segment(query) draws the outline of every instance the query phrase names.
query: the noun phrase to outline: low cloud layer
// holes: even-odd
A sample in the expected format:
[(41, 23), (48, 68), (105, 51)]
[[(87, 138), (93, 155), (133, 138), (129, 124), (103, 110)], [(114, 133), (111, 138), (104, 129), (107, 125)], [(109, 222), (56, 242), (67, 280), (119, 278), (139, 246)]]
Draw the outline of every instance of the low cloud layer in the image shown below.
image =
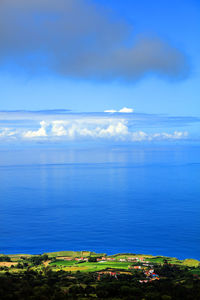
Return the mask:
[(182, 52), (168, 42), (157, 37), (134, 35), (134, 29), (124, 22), (115, 18), (102, 8), (95, 6), (92, 1), (86, 0), (1, 0), (0, 3), (0, 64), (16, 64), (26, 70), (37, 71), (50, 71), (68, 77), (87, 79), (106, 80), (113, 80), (118, 79), (128, 81), (132, 81), (142, 77), (147, 74), (156, 74), (172, 79), (181, 79), (187, 76), (189, 71), (189, 67), (186, 59)]
[(129, 142), (155, 141), (170, 140), (177, 140), (184, 139), (188, 136), (188, 132), (184, 131), (175, 131), (171, 133), (164, 132), (152, 133), (147, 133), (143, 131), (129, 131), (128, 127), (124, 121), (114, 121), (106, 122), (98, 124), (98, 122), (90, 123), (77, 121), (73, 122), (59, 121), (54, 121), (50, 123), (44, 121), (40, 121), (40, 127), (36, 130), (14, 130), (7, 128), (0, 130), (0, 138), (6, 139), (17, 140), (21, 139), (22, 140), (32, 141), (37, 140), (42, 141), (55, 141), (62, 140), (60, 141), (85, 140), (99, 140), (101, 139), (114, 141)]
[(185, 140), (189, 138), (189, 134), (190, 124), (195, 123), (200, 123), (200, 118), (184, 117), (174, 117), (159, 115), (152, 115), (132, 113), (76, 113), (68, 112), (60, 114), (60, 110), (56, 110), (48, 114), (48, 111), (40, 112), (25, 112), (20, 111), (10, 112), (0, 112), (0, 143), (4, 143), (8, 141), (13, 141), (14, 143), (23, 142), (42, 142), (46, 143), (51, 142), (92, 141), (96, 142), (101, 141), (108, 142), (133, 142), (170, 141)]
[(137, 131), (133, 132), (129, 131), (128, 125), (126, 121), (110, 120), (102, 122), (102, 120), (91, 123), (91, 122), (77, 120), (72, 122), (62, 121), (54, 121), (50, 123), (40, 122), (40, 128), (35, 131), (27, 131), (22, 133), (22, 137), (26, 139), (43, 138), (64, 138), (68, 140), (93, 139), (99, 139), (123, 141), (142, 142), (140, 141), (167, 140), (177, 140), (184, 139), (188, 136), (188, 132), (175, 131), (171, 133), (162, 132), (160, 133), (147, 133), (143, 131)]

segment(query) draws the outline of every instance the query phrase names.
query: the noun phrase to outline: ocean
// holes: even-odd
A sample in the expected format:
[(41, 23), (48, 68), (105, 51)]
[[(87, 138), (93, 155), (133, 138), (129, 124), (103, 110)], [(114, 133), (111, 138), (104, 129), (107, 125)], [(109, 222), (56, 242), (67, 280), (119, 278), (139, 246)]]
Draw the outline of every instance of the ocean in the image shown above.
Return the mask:
[(88, 250), (106, 254), (127, 253), (140, 253), (156, 255), (173, 256), (181, 259), (188, 258), (200, 259), (200, 145), (150, 145), (114, 145), (78, 146), (46, 147), (42, 145), (33, 147), (0, 149), (0, 253), (10, 254), (19, 253), (37, 254), (46, 252), (66, 250)]

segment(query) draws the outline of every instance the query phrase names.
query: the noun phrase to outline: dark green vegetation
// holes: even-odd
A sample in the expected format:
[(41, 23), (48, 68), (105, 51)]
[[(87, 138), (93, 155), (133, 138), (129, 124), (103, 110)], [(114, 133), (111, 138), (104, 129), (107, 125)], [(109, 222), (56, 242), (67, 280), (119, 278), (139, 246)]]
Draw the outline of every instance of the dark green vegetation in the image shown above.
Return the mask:
[(67, 251), (40, 255), (0, 255), (0, 300), (30, 300), (89, 299), (111, 299), (166, 300), (188, 299), (195, 300), (200, 299), (200, 261), (189, 259), (182, 261), (175, 258), (157, 256), (129, 254), (119, 254), (111, 256), (89, 252), (71, 252)]
[(11, 260), (9, 256), (4, 255), (0, 255), (0, 262), (10, 262)]

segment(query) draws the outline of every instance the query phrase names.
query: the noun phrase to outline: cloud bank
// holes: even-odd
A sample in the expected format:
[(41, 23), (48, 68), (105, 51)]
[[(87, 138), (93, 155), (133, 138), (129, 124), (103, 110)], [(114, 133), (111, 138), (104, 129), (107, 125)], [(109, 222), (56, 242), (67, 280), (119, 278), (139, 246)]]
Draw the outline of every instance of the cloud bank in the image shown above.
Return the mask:
[(0, 0), (0, 64), (15, 64), (26, 70), (37, 71), (50, 71), (68, 77), (85, 79), (106, 80), (113, 80), (117, 79), (127, 81), (132, 81), (142, 77), (147, 74), (154, 74), (164, 76), (171, 79), (181, 79), (188, 75), (189, 69), (188, 63), (186, 58), (182, 52), (168, 42), (158, 37), (145, 36), (141, 35), (134, 35), (134, 31), (130, 25), (116, 18), (101, 7), (94, 5), (94, 2), (86, 0)]
[[(55, 110), (54, 115), (52, 110), (50, 114), (45, 110), (43, 114), (40, 112), (0, 112), (0, 142), (5, 143), (6, 141), (23, 142), (42, 142), (46, 143), (51, 142), (92, 141), (96, 142), (100, 141), (121, 142), (134, 142), (169, 141), (184, 140), (188, 138), (188, 133), (187, 126), (193, 122), (200, 122), (200, 119), (185, 117), (174, 117), (155, 115), (149, 115), (133, 113), (116, 113), (112, 114), (106, 113), (77, 113), (67, 112), (64, 114), (60, 114), (60, 111)], [(30, 123), (30, 118), (32, 119)]]
[(160, 133), (147, 133), (142, 131), (130, 132), (128, 126), (124, 120), (118, 121), (113, 120), (108, 122), (99, 122), (97, 121), (92, 123), (85, 121), (81, 122), (78, 120), (73, 122), (59, 121), (54, 121), (50, 123), (40, 122), (40, 128), (35, 131), (28, 131), (23, 133), (22, 137), (26, 139), (42, 138), (45, 137), (52, 139), (56, 137), (59, 138), (65, 138), (66, 140), (95, 139), (99, 139), (123, 141), (142, 142), (140, 141), (167, 140), (177, 140), (184, 139), (188, 136), (188, 132), (175, 131), (171, 133), (162, 132)]

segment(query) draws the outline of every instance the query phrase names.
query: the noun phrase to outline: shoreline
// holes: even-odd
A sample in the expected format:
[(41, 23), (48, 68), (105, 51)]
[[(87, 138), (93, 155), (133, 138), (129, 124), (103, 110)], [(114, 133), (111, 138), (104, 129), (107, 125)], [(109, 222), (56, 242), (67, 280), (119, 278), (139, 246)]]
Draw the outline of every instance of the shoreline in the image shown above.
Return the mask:
[(104, 252), (105, 253), (98, 253), (91, 251), (85, 250), (79, 251), (75, 251), (66, 250), (62, 251), (48, 252), (32, 254), (28, 253), (14, 253), (12, 254), (0, 253), (0, 258), (3, 256), (7, 256), (11, 258), (26, 257), (35, 257), (39, 256), (48, 255), (49, 258), (59, 258), (69, 257), (74, 258), (87, 257), (103, 257), (112, 258), (118, 260), (118, 257), (124, 257), (124, 258), (129, 256), (132, 257), (142, 257), (145, 259), (154, 259), (171, 260), (178, 263), (183, 263), (187, 261), (192, 261), (200, 264), (200, 260), (189, 257), (190, 258), (180, 259), (176, 257), (160, 255), (156, 255), (137, 253), (130, 253), (132, 252), (122, 253), (108, 254)]
[(104, 252), (100, 253), (88, 250), (77, 250), (79, 251), (71, 250), (59, 250), (61, 251), (42, 252), (38, 253), (22, 252), (10, 253), (4, 252), (0, 252), (0, 256), (4, 255), (7, 256), (35, 256), (47, 254), (56, 254), (66, 252), (66, 253), (71, 252), (75, 253), (84, 252), (88, 252), (98, 254), (102, 254), (102, 253), (109, 257), (120, 255), (134, 255), (148, 257), (155, 257), (172, 258), (181, 261), (183, 261), (187, 259), (190, 259), (195, 260), (200, 262), (200, 258), (188, 257), (180, 258), (176, 256), (171, 256), (159, 254), (148, 254), (142, 253), (126, 252), (108, 253)]

